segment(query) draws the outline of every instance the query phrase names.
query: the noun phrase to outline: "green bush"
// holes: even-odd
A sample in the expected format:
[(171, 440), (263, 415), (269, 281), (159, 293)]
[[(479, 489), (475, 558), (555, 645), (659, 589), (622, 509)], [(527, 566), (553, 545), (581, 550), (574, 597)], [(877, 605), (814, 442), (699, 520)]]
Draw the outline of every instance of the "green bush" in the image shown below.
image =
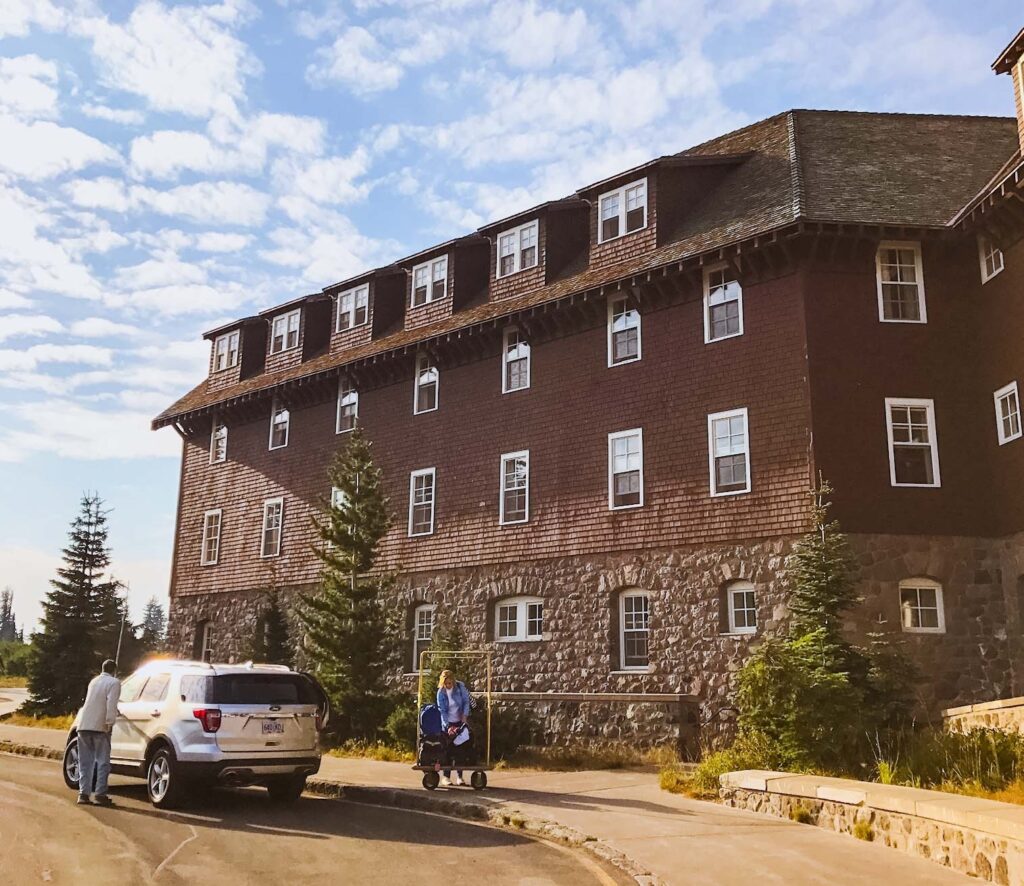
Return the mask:
[(385, 721), (383, 732), (387, 741), (394, 746), (409, 750), (414, 752), (418, 725), (418, 715), (415, 698), (402, 696)]
[(858, 839), (870, 842), (874, 840), (874, 832), (869, 821), (861, 819), (857, 821), (854, 825), (852, 832), (854, 836)]
[(802, 806), (797, 806), (792, 809), (789, 816), (792, 821), (803, 824), (814, 824), (814, 817), (811, 811)]
[(0, 675), (26, 677), (28, 673), (28, 667), (31, 650), (31, 644), (23, 643), (15, 640), (0, 642)]
[(719, 777), (726, 772), (753, 769), (776, 770), (785, 768), (788, 758), (788, 753), (772, 739), (763, 733), (749, 731), (740, 734), (731, 747), (711, 752), (704, 755), (690, 778), (690, 788), (693, 793), (702, 796), (717, 796), (720, 784)]

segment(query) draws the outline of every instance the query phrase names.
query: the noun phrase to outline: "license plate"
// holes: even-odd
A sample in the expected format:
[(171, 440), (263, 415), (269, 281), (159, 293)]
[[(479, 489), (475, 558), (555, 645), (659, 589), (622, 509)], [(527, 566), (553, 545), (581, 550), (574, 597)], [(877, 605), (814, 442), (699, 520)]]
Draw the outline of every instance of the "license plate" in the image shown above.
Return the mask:
[(262, 723), (262, 734), (283, 734), (285, 731), (284, 721), (276, 720), (264, 720)]

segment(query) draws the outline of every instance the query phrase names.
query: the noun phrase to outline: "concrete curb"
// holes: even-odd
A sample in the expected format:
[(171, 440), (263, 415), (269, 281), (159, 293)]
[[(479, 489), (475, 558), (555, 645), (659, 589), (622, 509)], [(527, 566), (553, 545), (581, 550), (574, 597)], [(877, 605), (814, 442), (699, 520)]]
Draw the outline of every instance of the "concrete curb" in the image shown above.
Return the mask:
[[(307, 781), (307, 791), (315, 795), (357, 803), (429, 813), (478, 822), (503, 829), (542, 838), (583, 850), (618, 869), (642, 886), (666, 886), (663, 882), (627, 856), (595, 838), (549, 820), (528, 818), (513, 809), (498, 808), (465, 800), (456, 800), (405, 789), (348, 785), (320, 778), (312, 778)], [(0, 752), (59, 761), (63, 759), (63, 752), (56, 749), (18, 743), (0, 739)]]

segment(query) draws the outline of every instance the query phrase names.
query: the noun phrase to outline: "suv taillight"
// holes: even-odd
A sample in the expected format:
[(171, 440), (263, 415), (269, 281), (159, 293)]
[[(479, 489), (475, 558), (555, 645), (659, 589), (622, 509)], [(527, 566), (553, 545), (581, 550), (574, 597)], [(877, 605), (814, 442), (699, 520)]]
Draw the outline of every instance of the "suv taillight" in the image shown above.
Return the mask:
[(315, 727), (317, 732), (322, 732), (325, 726), (324, 719), (324, 712), (321, 710), (317, 710), (315, 717)]
[(222, 715), (220, 709), (210, 708), (198, 708), (193, 710), (193, 716), (201, 722), (204, 732), (213, 733), (217, 732), (221, 725)]

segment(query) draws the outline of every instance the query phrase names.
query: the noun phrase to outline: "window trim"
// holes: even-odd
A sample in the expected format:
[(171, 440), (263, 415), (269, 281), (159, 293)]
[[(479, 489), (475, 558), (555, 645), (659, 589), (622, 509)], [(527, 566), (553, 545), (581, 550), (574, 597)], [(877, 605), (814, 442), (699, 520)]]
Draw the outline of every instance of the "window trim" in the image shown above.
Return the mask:
[[(539, 219), (535, 218), (520, 225), (503, 231), (496, 236), (495, 243), (495, 280), (501, 280), (506, 279), (522, 272), (539, 266)], [(521, 247), (522, 233), (530, 227), (536, 228), (535, 237), (535, 259), (532, 265), (521, 265), (522, 245)], [(514, 236), (516, 247), (514, 253), (514, 265), (513, 270), (505, 274), (501, 274), (501, 240), (509, 236)]]
[[(493, 611), (493, 634), (495, 643), (538, 642), (544, 640), (544, 620), (546, 605), (544, 598), (530, 595), (525, 595), (498, 599), (494, 602)], [(500, 613), (501, 607), (516, 606), (516, 631), (513, 636), (505, 637), (500, 637)], [(538, 604), (542, 606), (541, 625), (541, 632), (537, 634), (529, 634), (529, 606)]]
[[(269, 345), (270, 349), (269, 354), (274, 355), (299, 348), (301, 341), (301, 308), (297, 308), (275, 316), (271, 323), (271, 331)], [(287, 343), (290, 321), (292, 317), (296, 317), (296, 343), (290, 347)], [(276, 329), (279, 322), (284, 322), (285, 330), (282, 339), (282, 348), (274, 349), (274, 341), (276, 337)]]
[[(235, 330), (216, 337), (214, 341), (213, 362), (213, 373), (225, 371), (238, 365), (240, 350), (240, 337), (239, 330)], [(225, 365), (222, 367), (218, 367), (218, 352), (222, 341), (227, 343), (225, 350)], [(234, 339), (234, 362), (230, 359), (232, 351), (231, 346), (231, 339)]]
[[(752, 489), (752, 472), (749, 416), (747, 407), (740, 407), (707, 415), (707, 432), (709, 463), (709, 489), (711, 497), (724, 497), (748, 494)], [(745, 444), (744, 452), (746, 460), (746, 484), (744, 489), (717, 491), (717, 477), (715, 467), (716, 456), (715, 452), (714, 421), (735, 417), (742, 414), (744, 420)]]
[(429, 611), (431, 614), (431, 637), (429, 642), (432, 643), (432, 637), (436, 624), (436, 613), (437, 605), (433, 603), (422, 603), (416, 605), (413, 610), (412, 621), (412, 637), (413, 669), (409, 673), (416, 674), (422, 673), (420, 666), (418, 650), (418, 645), (419, 641), (417, 636), (419, 613), (423, 611)]
[[(336, 434), (349, 433), (358, 427), (359, 419), (359, 393), (348, 378), (342, 377), (339, 380), (336, 407)], [(342, 402), (348, 397), (354, 398), (355, 410), (353, 426), (350, 428), (341, 428), (342, 409), (343, 405), (349, 405)]]
[[(745, 635), (756, 634), (758, 629), (757, 596), (756, 588), (752, 581), (744, 579), (739, 579), (730, 582), (725, 586), (728, 630), (729, 635)], [(733, 596), (735, 592), (747, 593), (754, 592), (754, 604), (755, 626), (737, 626), (735, 617), (736, 611)]]
[[(270, 428), (268, 442), (268, 450), (276, 450), (286, 448), (290, 440), (290, 408), (284, 404), (280, 398), (274, 397), (272, 400), (272, 404), (270, 420)], [(280, 412), (288, 412), (288, 420), (284, 422), (285, 430), (285, 438), (284, 443), (274, 446), (274, 434), (275, 416)]]
[[(413, 415), (420, 415), (439, 410), (440, 380), (439, 369), (429, 354), (420, 351), (416, 357), (414, 373)], [(419, 410), (419, 400), (421, 364), (426, 364), (435, 371), (435, 403), (433, 407), (426, 409)]]
[[(284, 515), (284, 500), (283, 496), (277, 496), (269, 499), (265, 499), (263, 503), (263, 515), (260, 540), (260, 559), (266, 559), (280, 556), (283, 539)], [(266, 534), (268, 530), (267, 522), (268, 514), (268, 509), (275, 505), (280, 505), (280, 514), (276, 550), (272, 553), (266, 553)]]
[[(223, 521), (223, 508), (218, 508), (205, 511), (203, 517), (200, 566), (214, 566), (218, 565), (220, 552)], [(217, 527), (215, 549), (215, 553), (212, 559), (207, 558), (207, 541), (208, 529), (210, 518), (215, 515), (217, 518)]]
[(703, 275), (703, 298), (704, 344), (709, 344), (744, 335), (744, 320), (743, 289), (737, 277), (734, 278), (739, 288), (739, 296), (737, 300), (739, 309), (739, 331), (715, 338), (711, 338), (710, 297), (710, 275), (718, 271), (731, 269), (729, 262), (720, 262), (705, 267)]
[[(335, 314), (335, 333), (346, 332), (367, 325), (370, 319), (369, 302), (369, 284), (365, 283), (338, 293)], [(365, 293), (366, 301), (366, 319), (359, 323), (355, 322), (358, 296), (361, 292)], [(352, 306), (347, 312), (349, 319), (349, 326), (341, 328), (342, 306), (342, 301), (345, 297), (352, 295)]]
[(623, 302), (628, 306), (630, 296), (626, 294), (613, 296), (607, 300), (607, 359), (609, 368), (637, 362), (642, 359), (642, 322), (643, 318), (638, 306), (634, 307), (638, 320), (636, 327), (637, 333), (637, 356), (614, 362), (613, 337), (613, 323), (616, 303)]
[[(228, 436), (228, 428), (225, 422), (221, 420), (219, 414), (215, 413), (213, 418), (210, 437), (209, 464), (220, 464), (226, 462), (227, 458)], [(216, 459), (216, 436), (219, 428), (223, 428), (224, 434), (224, 447), (222, 457)]]
[[(619, 616), (618, 621), (619, 659), (618, 664), (620, 672), (649, 672), (651, 668), (650, 641), (651, 631), (650, 625), (651, 607), (651, 596), (650, 592), (638, 589), (620, 590), (618, 597)], [(625, 601), (628, 597), (642, 597), (647, 599), (647, 624), (646, 628), (647, 640), (647, 663), (643, 665), (626, 665), (625, 636)]]
[[(436, 301), (444, 300), (449, 294), (449, 271), (448, 262), (450, 254), (446, 253), (413, 266), (410, 273), (410, 308), (416, 308), (423, 307)], [(417, 303), (415, 299), (416, 283), (416, 275), (417, 271), (424, 268), (428, 270), (427, 296), (423, 302)], [(444, 286), (444, 291), (442, 295), (433, 297), (434, 265), (443, 261), (445, 263)]]
[[(212, 639), (213, 631), (213, 625), (212, 620), (207, 619), (202, 622), (202, 631), (200, 637), (200, 661), (207, 662), (212, 659), (213, 649)], [(140, 687), (140, 695), (141, 689), (145, 687)]]
[[(645, 501), (643, 428), (638, 428), (623, 431), (610, 433), (607, 437), (608, 503), (609, 510), (616, 511), (630, 510), (644, 507)], [(614, 450), (613, 445), (615, 440), (636, 435), (639, 439), (639, 458), (640, 462), (639, 473), (639, 500), (638, 504), (614, 505)]]
[[(887, 434), (891, 486), (895, 488), (941, 488), (941, 480), (934, 402), (934, 399), (887, 397), (885, 401), (885, 415)], [(934, 482), (930, 484), (897, 483), (896, 476), (895, 450), (891, 406), (925, 407), (927, 411), (930, 450), (932, 454), (932, 462)]]
[[(408, 518), (408, 537), (412, 538), (428, 536), (434, 534), (436, 523), (437, 486), (436, 477), (436, 467), (415, 470), (410, 472)], [(431, 493), (430, 530), (425, 532), (413, 532), (414, 520), (415, 486), (416, 477), (431, 475)]]
[[(946, 627), (944, 607), (944, 590), (941, 583), (926, 577), (913, 577), (900, 580), (898, 584), (898, 601), (900, 613), (900, 623), (902, 632), (916, 634), (946, 634)], [(922, 588), (933, 589), (936, 593), (937, 627), (909, 627), (905, 625), (903, 614), (903, 591)]]
[[(1024, 417), (1022, 413), (1017, 381), (1013, 380), (1008, 384), (997, 390), (993, 394), (998, 445), (1002, 446), (1020, 438), (1024, 435)], [(1018, 432), (1004, 437), (1003, 424), (1003, 418), (1000, 408), (1000, 400), (1011, 393), (1014, 395), (1017, 406), (1018, 426)]]
[[(879, 321), (885, 323), (925, 325), (928, 320), (921, 244), (920, 241), (881, 241), (877, 247), (875, 256), (876, 282)], [(915, 271), (917, 278), (917, 289), (920, 311), (920, 319), (890, 319), (885, 317), (881, 267), (881, 253), (885, 249), (908, 249), (914, 251)]]
[[(532, 386), (532, 348), (521, 328), (512, 324), (504, 329), (503, 336), (502, 361), (501, 365), (502, 377), (502, 395), (527, 390)], [(514, 388), (508, 386), (509, 350), (509, 339), (511, 334), (516, 334), (520, 336), (520, 344), (526, 347), (526, 385)]]
[[(520, 525), (529, 522), (530, 514), (530, 450), (525, 450), (502, 454), (500, 458), (499, 493), (499, 525), (505, 526), (514, 525)], [(525, 488), (526, 496), (525, 515), (522, 519), (507, 520), (505, 516), (505, 466), (507, 461), (520, 458), (524, 459), (526, 463), (526, 483)]]
[[(1005, 257), (1001, 249), (985, 234), (979, 233), (978, 236), (979, 260), (981, 277), (981, 281), (983, 285), (990, 281), (1005, 269)], [(986, 264), (986, 246), (990, 248), (993, 253), (998, 253), (999, 257), (999, 267), (989, 275)]]
[[(597, 240), (598, 245), (614, 241), (628, 235), (635, 234), (646, 229), (649, 225), (649, 187), (648, 178), (645, 176), (600, 194), (596, 202)], [(626, 201), (625, 192), (642, 184), (644, 188), (644, 225), (631, 231), (626, 232)], [(605, 198), (618, 194), (619, 198), (619, 209), (618, 216), (620, 233), (612, 237), (602, 238), (602, 227), (601, 206)]]

